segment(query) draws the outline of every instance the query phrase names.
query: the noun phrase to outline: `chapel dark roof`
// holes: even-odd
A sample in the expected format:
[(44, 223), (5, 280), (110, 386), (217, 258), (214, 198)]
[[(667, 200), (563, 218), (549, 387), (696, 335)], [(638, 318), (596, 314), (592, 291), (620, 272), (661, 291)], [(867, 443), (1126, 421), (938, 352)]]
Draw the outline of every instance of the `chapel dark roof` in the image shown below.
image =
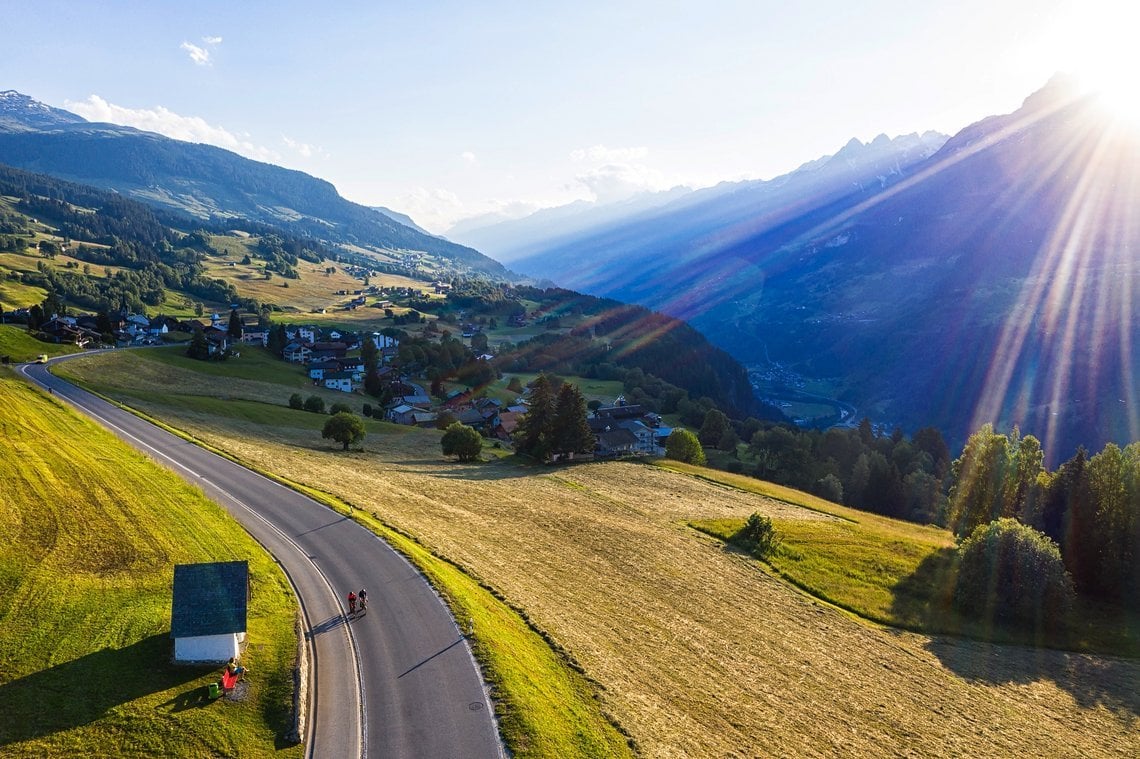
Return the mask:
[(178, 638), (245, 632), (247, 624), (248, 561), (222, 562), (174, 565), (171, 637)]

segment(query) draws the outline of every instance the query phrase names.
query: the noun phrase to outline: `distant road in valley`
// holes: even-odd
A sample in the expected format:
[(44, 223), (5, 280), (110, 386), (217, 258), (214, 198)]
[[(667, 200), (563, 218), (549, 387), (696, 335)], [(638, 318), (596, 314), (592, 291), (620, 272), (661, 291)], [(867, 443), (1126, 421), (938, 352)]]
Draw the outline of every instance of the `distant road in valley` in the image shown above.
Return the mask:
[[(196, 486), (229, 511), (283, 566), (300, 598), (312, 666), (306, 751), (309, 757), (505, 757), (486, 690), (465, 638), (443, 603), (421, 574), (382, 540), (353, 521), (304, 496), (169, 433), (48, 373), (50, 364), (70, 357), (59, 357), (46, 365), (24, 364), (18, 370)], [(344, 616), (344, 596), (363, 587), (369, 591), (368, 611), (350, 620)]]

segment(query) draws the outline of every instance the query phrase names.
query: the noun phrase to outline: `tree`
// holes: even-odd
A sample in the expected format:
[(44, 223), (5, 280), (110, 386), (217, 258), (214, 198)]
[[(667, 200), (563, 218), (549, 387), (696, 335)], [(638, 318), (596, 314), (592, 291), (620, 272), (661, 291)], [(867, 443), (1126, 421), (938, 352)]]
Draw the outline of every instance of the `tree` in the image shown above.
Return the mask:
[(817, 481), (816, 487), (814, 492), (821, 497), (834, 503), (841, 504), (843, 501), (843, 488), (840, 480), (834, 473), (829, 473)]
[(322, 432), (322, 438), (334, 440), (343, 444), (343, 449), (348, 450), (349, 445), (361, 441), (365, 436), (366, 432), (363, 421), (352, 413), (342, 411), (333, 415), (324, 425)]
[(675, 428), (666, 441), (666, 457), (672, 459), (695, 465), (702, 466), (706, 464), (706, 456), (696, 435), (684, 428)]
[(550, 378), (544, 373), (540, 373), (531, 384), (531, 391), (527, 413), (520, 419), (514, 435), (516, 450), (541, 461), (545, 461), (552, 451), (553, 443), (551, 436), (555, 411), (555, 398)]
[(489, 344), (487, 335), (482, 332), (476, 332), (471, 338), (470, 343), (473, 351), (480, 354), (488, 352)]
[(437, 416), (435, 424), (436, 428), (440, 430), (445, 430), (458, 421), (457, 417), (452, 412), (444, 410), (440, 412)]
[(304, 401), (304, 408), (306, 411), (323, 414), (325, 410), (325, 403), (323, 399), (316, 395), (311, 395)]
[(1070, 544), (1065, 552), (1073, 559), (1074, 578), (1082, 590), (1098, 597), (1121, 601), (1132, 600), (1132, 583), (1135, 572), (1137, 529), (1140, 512), (1136, 498), (1135, 485), (1137, 477), (1137, 445), (1133, 444), (1123, 451), (1116, 444), (1108, 443), (1103, 450), (1088, 461), (1087, 472), (1089, 502), (1078, 529), (1070, 533)]
[(980, 619), (1035, 624), (1038, 629), (1061, 623), (1071, 608), (1075, 596), (1072, 580), (1066, 571), (1057, 545), (1043, 534), (1010, 518), (1003, 518), (976, 528), (959, 548), (959, 566), (954, 597), (955, 603), (967, 615)]
[(347, 403), (341, 402), (334, 402), (329, 409), (329, 414), (334, 415), (338, 413), (352, 413), (352, 409)]
[(962, 539), (973, 533), (976, 528), (989, 523), (1003, 516), (1006, 491), (1006, 475), (1010, 465), (1009, 441), (1005, 436), (994, 432), (992, 425), (986, 424), (969, 438), (960, 457), (952, 465), (953, 484), (950, 493), (950, 526), (955, 535)]
[(587, 420), (586, 403), (579, 388), (571, 383), (564, 383), (559, 391), (556, 403), (551, 434), (552, 448), (553, 453), (572, 457), (576, 453), (589, 453), (594, 449), (595, 438)]
[(234, 341), (240, 341), (243, 333), (243, 326), (241, 318), (236, 309), (231, 309), (227, 331), (228, 336)]
[(275, 355), (280, 356), (283, 352), (288, 341), (284, 324), (279, 324), (271, 327), (267, 337), (267, 349)]
[(444, 456), (457, 456), (460, 462), (468, 462), (477, 460), (482, 449), (482, 439), (478, 432), (471, 427), (455, 422), (446, 429), (441, 439), (441, 446)]
[(300, 410), (304, 410), (304, 401), (302, 397), (299, 393), (295, 393), (290, 396), (288, 404), (291, 409)]
[(730, 423), (727, 416), (721, 410), (713, 408), (706, 413), (698, 436), (701, 443), (707, 446), (716, 446), (724, 435), (727, 430), (731, 429)]
[(203, 330), (197, 328), (193, 334), (186, 351), (186, 355), (191, 358), (201, 360), (207, 360), (210, 356), (209, 347)]

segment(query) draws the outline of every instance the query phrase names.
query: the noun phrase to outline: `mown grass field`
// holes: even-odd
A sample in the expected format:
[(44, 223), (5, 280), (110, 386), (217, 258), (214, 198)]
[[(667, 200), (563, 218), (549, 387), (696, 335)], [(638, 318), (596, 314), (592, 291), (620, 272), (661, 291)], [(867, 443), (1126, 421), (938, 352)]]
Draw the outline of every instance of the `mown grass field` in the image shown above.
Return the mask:
[[(0, 527), (5, 538), (0, 542), (0, 755), (26, 757), (65, 756), (301, 756), (302, 748), (283, 745), (291, 708), (296, 606), (282, 572), (225, 512), (183, 481), (58, 402), (0, 368)], [(205, 701), (206, 684), (218, 679), (220, 668), (172, 666), (169, 632), (173, 567), (176, 563), (249, 559), (252, 585), (248, 648), (242, 660), (251, 669), (245, 701)]]
[[(102, 362), (83, 371), (104, 392), (132, 403), (263, 469), (276, 471), (365, 509), (481, 578), (572, 655), (600, 686), (600, 706), (628, 730), (646, 756), (1134, 756), (1140, 749), (1140, 661), (917, 634), (874, 626), (812, 598), (687, 525), (693, 521), (741, 519), (754, 511), (811, 530), (843, 523), (827, 502), (797, 496), (776, 487), (763, 494), (702, 470), (676, 471), (631, 462), (593, 463), (563, 468), (528, 466), (506, 459), (465, 466), (441, 458), (437, 433), (416, 430), (367, 438), (361, 450), (340, 453), (308, 429), (170, 405), (156, 386), (141, 392), (133, 372), (116, 373), (108, 358), (88, 357), (81, 363)], [(197, 374), (168, 380), (206, 395), (241, 384)]]
[[(427, 575), (449, 603), (457, 620), (473, 620), (477, 632), (474, 649), (492, 684), (502, 734), (515, 757), (553, 757), (576, 756), (620, 757), (630, 754), (626, 739), (598, 706), (595, 686), (554, 650), (524, 617), (452, 562), (435, 555), (407, 535), (390, 528), (370, 505), (331, 497), (324, 490), (300, 489), (369, 525), (413, 561)], [(320, 439), (320, 430), (327, 417), (264, 402), (261, 398), (281, 396), (281, 386), (254, 380), (236, 380), (224, 396), (216, 398), (212, 380), (190, 376), (192, 367), (179, 370), (180, 361), (168, 352), (142, 351), (68, 363), (60, 373), (72, 379), (86, 378), (91, 388), (116, 396), (115, 388), (138, 378), (160, 383), (172, 391), (143, 390), (130, 398), (138, 408), (162, 411), (164, 416), (207, 421), (223, 417), (282, 435), (287, 439), (306, 439), (323, 449), (328, 442)], [(397, 447), (420, 448), (425, 442), (438, 448), (440, 434), (367, 419), (368, 442), (401, 440)], [(295, 473), (263, 468), (287, 481), (296, 482)], [(266, 370), (248, 366), (245, 375), (272, 376)], [(223, 365), (192, 362), (215, 369)], [(221, 377), (208, 370), (215, 382)]]

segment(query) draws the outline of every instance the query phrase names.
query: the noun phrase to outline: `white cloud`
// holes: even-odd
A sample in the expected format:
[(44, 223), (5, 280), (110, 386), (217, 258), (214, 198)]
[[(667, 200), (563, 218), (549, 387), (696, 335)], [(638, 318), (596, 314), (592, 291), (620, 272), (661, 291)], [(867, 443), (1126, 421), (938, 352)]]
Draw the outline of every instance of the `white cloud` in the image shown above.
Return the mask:
[(310, 158), (315, 155), (324, 158), (328, 158), (329, 154), (324, 148), (295, 140), (285, 135), (281, 135), (282, 142), (291, 150), (305, 158)]
[(575, 176), (578, 183), (586, 187), (597, 203), (602, 204), (625, 200), (642, 192), (667, 189), (668, 186), (660, 172), (651, 169), (641, 164), (607, 164)]
[(131, 109), (109, 103), (97, 95), (92, 95), (85, 101), (64, 103), (66, 108), (91, 121), (103, 122), (127, 126), (158, 133), (175, 139), (218, 146), (260, 161), (279, 163), (282, 157), (274, 151), (251, 142), (245, 134), (237, 135), (221, 127), (210, 124), (200, 117), (179, 115), (162, 106), (151, 109)]
[(603, 162), (608, 163), (633, 161), (643, 159), (648, 156), (649, 151), (647, 147), (641, 146), (637, 147), (609, 148), (603, 145), (596, 145), (591, 147), (572, 150), (569, 155), (571, 160), (578, 163), (587, 162)]
[(185, 41), (181, 43), (180, 48), (188, 53), (191, 59), (196, 65), (205, 66), (210, 65), (210, 54), (209, 50), (203, 48)]
[(389, 202), (378, 203), (410, 215), (421, 227), (437, 234), (443, 234), (460, 221), (476, 218), (485, 219), (487, 223), (525, 217), (542, 207), (530, 201), (518, 200), (487, 199), (472, 203), (462, 200), (455, 192), (440, 188), (431, 189), (419, 187)]
[(455, 193), (449, 190), (437, 188), (433, 189), (418, 187), (396, 199), (391, 207), (408, 215), (424, 228), (435, 233), (440, 233), (450, 227), (455, 220), (470, 215), (471, 212)]
[[(185, 41), (180, 44), (180, 49), (187, 52), (190, 58), (196, 65), (203, 66), (207, 66), (211, 65), (211, 52), (206, 48)], [(219, 36), (207, 36), (202, 38), (202, 42), (209, 47), (216, 47), (222, 43), (223, 38)]]
[(477, 158), (475, 154), (471, 151), (464, 151), (461, 155), (462, 160), (467, 163), (473, 165), (477, 163)]

